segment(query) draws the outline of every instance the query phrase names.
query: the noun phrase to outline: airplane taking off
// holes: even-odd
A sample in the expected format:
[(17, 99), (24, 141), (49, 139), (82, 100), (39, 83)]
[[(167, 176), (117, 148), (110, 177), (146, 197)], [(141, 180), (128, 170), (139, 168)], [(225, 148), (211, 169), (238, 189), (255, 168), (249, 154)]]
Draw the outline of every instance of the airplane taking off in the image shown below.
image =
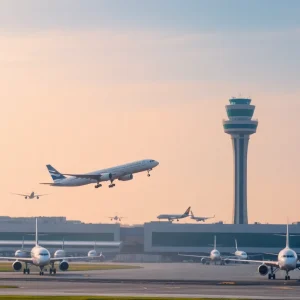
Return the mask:
[(189, 216), (189, 214), (191, 207), (187, 207), (189, 208), (182, 214), (162, 214), (156, 217), (160, 220), (163, 219), (167, 219), (171, 222), (176, 219), (177, 219), (178, 222), (180, 218), (181, 219), (185, 218)]
[(36, 194), (33, 192), (29, 193), (31, 194), (19, 194), (13, 193), (11, 194), (22, 196), (26, 198), (24, 199), (32, 199), (36, 198), (39, 199), (39, 197), (44, 196), (49, 194)]
[(182, 254), (178, 253), (179, 257), (180, 256), (190, 257), (201, 258), (201, 262), (204, 264), (209, 264), (210, 262), (214, 262), (216, 265), (218, 261), (222, 265), (226, 264), (225, 263), (225, 258), (222, 257), (220, 253), (216, 248), (216, 236), (214, 236), (214, 247), (212, 251), (211, 251), (209, 256), (202, 256), (196, 255)]
[(133, 179), (133, 174), (146, 171), (148, 172), (148, 178), (150, 175), (150, 171), (160, 163), (152, 159), (146, 159), (118, 166), (88, 173), (82, 174), (78, 174), (60, 173), (50, 165), (47, 165), (47, 168), (53, 180), (53, 183), (40, 183), (42, 184), (46, 184), (51, 186), (70, 187), (80, 186), (89, 184), (96, 183), (95, 188), (99, 188), (103, 185), (99, 182), (110, 181), (109, 189), (115, 186), (113, 182), (117, 179), (121, 181), (128, 181)]
[(211, 217), (195, 217), (192, 211), (191, 210), (191, 214), (190, 218), (197, 221), (197, 222), (202, 221), (204, 222), (208, 219), (214, 218), (215, 216), (215, 215)]
[(268, 279), (276, 279), (275, 274), (278, 270), (282, 270), (286, 272), (285, 280), (290, 280), (289, 272), (300, 268), (300, 263), (298, 260), (297, 253), (289, 247), (289, 228), (287, 223), (286, 238), (286, 247), (279, 252), (277, 261), (273, 261), (253, 260), (229, 259), (229, 261), (235, 261), (253, 263), (260, 263), (259, 268), (258, 266), (258, 271), (260, 275), (264, 276), (268, 274)]
[(117, 222), (119, 221), (120, 223), (122, 219), (126, 217), (118, 217), (117, 215), (113, 217), (107, 217), (111, 219), (112, 222), (113, 220)]
[(0, 260), (14, 261), (12, 266), (15, 271), (20, 271), (22, 268), (22, 262), (25, 263), (25, 267), (22, 272), (25, 274), (30, 274), (30, 270), (28, 265), (34, 265), (40, 268), (40, 275), (44, 275), (43, 270), (45, 266), (50, 265), (49, 274), (56, 274), (56, 270), (54, 267), (54, 262), (59, 262), (59, 268), (62, 272), (68, 270), (69, 266), (67, 259), (78, 260), (87, 259), (90, 257), (66, 257), (50, 258), (50, 252), (45, 248), (40, 246), (38, 242), (38, 224), (36, 218), (36, 227), (35, 242), (35, 246), (31, 250), (31, 258), (21, 257), (0, 257)]

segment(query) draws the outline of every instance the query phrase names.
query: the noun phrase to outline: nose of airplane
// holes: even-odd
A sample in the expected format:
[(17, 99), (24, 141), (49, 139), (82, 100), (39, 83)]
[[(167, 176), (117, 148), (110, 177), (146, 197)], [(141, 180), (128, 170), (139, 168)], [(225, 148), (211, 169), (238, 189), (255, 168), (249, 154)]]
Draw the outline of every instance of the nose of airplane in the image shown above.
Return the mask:
[(159, 165), (159, 162), (158, 161), (154, 161), (155, 167)]

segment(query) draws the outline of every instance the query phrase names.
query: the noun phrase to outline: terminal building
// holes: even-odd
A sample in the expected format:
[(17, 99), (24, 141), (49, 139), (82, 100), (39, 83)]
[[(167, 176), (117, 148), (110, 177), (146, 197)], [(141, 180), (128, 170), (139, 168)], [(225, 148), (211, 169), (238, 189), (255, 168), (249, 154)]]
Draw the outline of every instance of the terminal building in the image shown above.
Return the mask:
[[(234, 252), (234, 240), (237, 238), (239, 249), (250, 253), (278, 253), (285, 245), (286, 225), (278, 224), (207, 224), (159, 222), (150, 222), (140, 225), (129, 226), (117, 224), (88, 224), (78, 221), (69, 221), (64, 217), (39, 217), (39, 240), (41, 245), (45, 245), (51, 253), (60, 248), (64, 238), (65, 242), (65, 249), (68, 255), (84, 255), (93, 248), (95, 241), (98, 252), (102, 252), (109, 259), (120, 261), (174, 261), (183, 260), (177, 253), (201, 254), (205, 255), (212, 250), (214, 234), (217, 238), (217, 248), (221, 253), (226, 255)], [(35, 230), (35, 218), (18, 218), (0, 217), (0, 249), (1, 255), (11, 255), (21, 247), (23, 236), (25, 241), (25, 248), (29, 249), (33, 246)], [(300, 223), (290, 225), (289, 230), (291, 234), (290, 241), (291, 246), (296, 252), (300, 253)]]

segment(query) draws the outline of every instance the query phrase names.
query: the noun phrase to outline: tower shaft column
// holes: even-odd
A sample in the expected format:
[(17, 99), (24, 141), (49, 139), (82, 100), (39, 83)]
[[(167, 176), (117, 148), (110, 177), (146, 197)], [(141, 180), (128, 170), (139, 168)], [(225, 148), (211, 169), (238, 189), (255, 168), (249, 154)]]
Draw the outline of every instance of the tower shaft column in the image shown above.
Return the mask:
[(233, 224), (248, 224), (247, 203), (247, 157), (248, 147), (249, 135), (245, 134), (239, 134), (237, 135), (232, 135), (232, 139), (234, 162), (234, 201)]

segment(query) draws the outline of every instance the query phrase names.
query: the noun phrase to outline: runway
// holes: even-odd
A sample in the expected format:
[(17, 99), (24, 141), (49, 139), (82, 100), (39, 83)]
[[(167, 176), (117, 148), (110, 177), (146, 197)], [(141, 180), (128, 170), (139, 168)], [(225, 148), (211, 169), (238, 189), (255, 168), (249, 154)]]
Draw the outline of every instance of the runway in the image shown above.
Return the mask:
[(260, 299), (300, 299), (300, 271), (290, 272), (292, 280), (288, 281), (283, 280), (284, 273), (276, 273), (278, 280), (269, 280), (257, 273), (257, 266), (249, 265), (234, 265), (218, 266), (212, 265), (208, 266), (196, 263), (171, 263), (167, 264), (137, 264), (143, 267), (138, 269), (115, 270), (76, 272), (59, 273), (55, 276), (46, 275), (42, 276), (33, 274), (25, 275), (18, 273), (0, 273), (0, 285), (13, 285), (19, 288), (1, 289), (0, 293), (4, 295), (13, 294), (36, 295), (77, 295), (152, 296), (187, 297), (208, 297)]

